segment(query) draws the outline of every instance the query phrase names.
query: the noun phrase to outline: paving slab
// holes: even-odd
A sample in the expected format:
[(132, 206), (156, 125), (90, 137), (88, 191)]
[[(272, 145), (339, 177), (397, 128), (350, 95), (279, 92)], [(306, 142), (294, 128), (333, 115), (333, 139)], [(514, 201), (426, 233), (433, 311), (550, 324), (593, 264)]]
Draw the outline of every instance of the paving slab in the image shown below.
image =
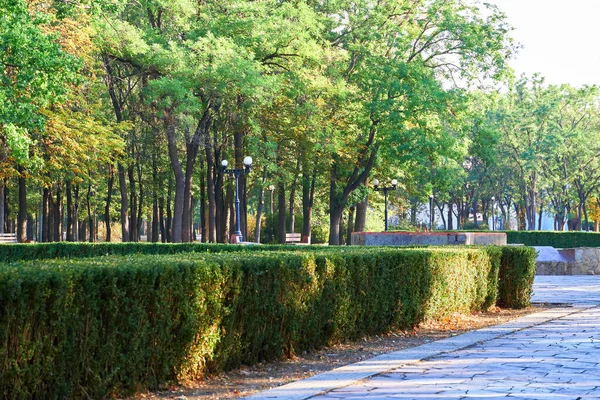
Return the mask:
[(249, 399), (297, 400), (302, 399), (445, 399), (589, 399), (600, 398), (600, 276), (536, 276), (532, 301), (543, 303), (557, 303), (560, 307), (523, 317), (506, 324), (482, 329), (409, 349), (386, 354), (309, 378), (250, 396)]

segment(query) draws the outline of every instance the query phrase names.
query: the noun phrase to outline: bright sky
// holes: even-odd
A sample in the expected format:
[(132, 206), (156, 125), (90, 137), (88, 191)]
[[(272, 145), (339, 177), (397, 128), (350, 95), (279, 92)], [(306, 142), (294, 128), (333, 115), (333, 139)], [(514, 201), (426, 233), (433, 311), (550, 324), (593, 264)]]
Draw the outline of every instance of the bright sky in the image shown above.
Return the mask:
[(497, 5), (507, 16), (509, 23), (515, 28), (512, 37), (523, 46), (511, 64), (519, 76), (522, 72), (530, 75), (536, 72), (541, 73), (549, 84), (569, 83), (575, 86), (586, 84), (600, 84), (600, 0), (482, 0), (480, 1)]

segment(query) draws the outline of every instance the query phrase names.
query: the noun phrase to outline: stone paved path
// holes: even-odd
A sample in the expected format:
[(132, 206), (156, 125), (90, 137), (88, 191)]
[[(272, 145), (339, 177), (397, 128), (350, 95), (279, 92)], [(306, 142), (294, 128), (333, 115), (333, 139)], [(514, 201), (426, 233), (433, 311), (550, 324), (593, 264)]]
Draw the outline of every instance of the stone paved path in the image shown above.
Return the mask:
[(538, 276), (535, 281), (533, 301), (568, 304), (572, 305), (527, 316), (505, 325), (488, 328), (406, 350), (384, 355), (252, 396), (256, 399), (347, 399), (351, 400), (406, 399), (600, 399), (600, 276)]

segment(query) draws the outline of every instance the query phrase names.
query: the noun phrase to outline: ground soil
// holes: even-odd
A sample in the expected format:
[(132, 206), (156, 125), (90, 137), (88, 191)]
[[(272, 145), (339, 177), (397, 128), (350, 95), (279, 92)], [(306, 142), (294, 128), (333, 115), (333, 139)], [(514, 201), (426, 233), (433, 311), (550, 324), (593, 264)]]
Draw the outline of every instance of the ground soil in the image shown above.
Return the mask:
[(469, 315), (455, 315), (445, 320), (432, 323), (424, 323), (411, 331), (393, 331), (382, 335), (364, 338), (355, 342), (336, 345), (315, 352), (302, 355), (289, 360), (245, 366), (235, 370), (201, 380), (187, 383), (181, 386), (173, 386), (165, 391), (138, 394), (134, 399), (176, 399), (180, 400), (191, 399), (235, 399), (295, 381), (345, 365), (368, 359), (381, 354), (421, 345), (433, 341), (456, 335), (476, 329), (504, 323), (521, 316), (549, 308), (547, 304), (540, 304), (526, 309), (518, 310), (509, 310), (496, 308), (486, 312)]

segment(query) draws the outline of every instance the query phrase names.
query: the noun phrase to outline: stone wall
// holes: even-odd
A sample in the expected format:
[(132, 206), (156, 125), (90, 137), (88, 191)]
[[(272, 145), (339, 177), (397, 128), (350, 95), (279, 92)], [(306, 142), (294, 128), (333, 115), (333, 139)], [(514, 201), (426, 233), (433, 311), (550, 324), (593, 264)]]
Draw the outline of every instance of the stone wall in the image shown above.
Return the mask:
[(559, 256), (554, 256), (545, 251), (545, 248), (536, 247), (538, 254), (536, 274), (541, 275), (600, 275), (600, 248), (585, 248), (559, 249), (555, 249)]
[(399, 246), (422, 245), (507, 245), (506, 234), (501, 232), (445, 232), (356, 232), (352, 233), (351, 240), (351, 245), (382, 246)]

